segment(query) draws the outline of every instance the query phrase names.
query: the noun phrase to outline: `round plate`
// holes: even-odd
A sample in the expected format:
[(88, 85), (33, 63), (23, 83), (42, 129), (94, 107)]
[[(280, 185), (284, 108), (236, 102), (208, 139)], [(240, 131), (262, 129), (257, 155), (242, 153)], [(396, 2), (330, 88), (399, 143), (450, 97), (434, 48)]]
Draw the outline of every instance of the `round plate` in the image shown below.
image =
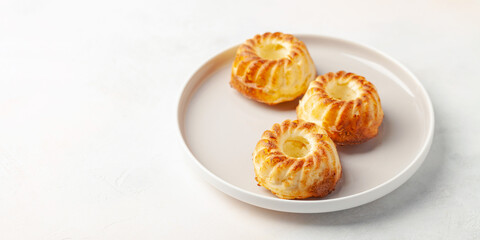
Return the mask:
[(229, 86), (231, 68), (237, 46), (229, 49), (214, 57), (197, 70), (185, 85), (178, 101), (178, 124), (181, 141), (194, 165), (206, 180), (225, 193), (242, 201), (264, 208), (287, 212), (314, 213), (341, 210), (361, 205), (379, 198), (394, 190), (410, 178), (419, 167), (428, 153), (433, 136), (434, 122), (433, 108), (427, 93), (414, 75), (397, 61), (376, 50), (353, 42), (325, 36), (295, 35), (305, 43), (317, 68), (318, 75), (343, 70), (364, 76), (377, 87), (385, 116), (377, 137), (360, 145), (345, 147), (337, 147), (343, 169), (343, 175), (334, 192), (322, 199), (292, 200), (279, 199), (266, 189), (257, 185), (254, 177), (252, 153), (263, 132), (268, 129), (275, 123), (279, 123), (286, 119), (296, 119), (295, 108), (299, 100), (272, 106), (262, 104), (246, 98)]

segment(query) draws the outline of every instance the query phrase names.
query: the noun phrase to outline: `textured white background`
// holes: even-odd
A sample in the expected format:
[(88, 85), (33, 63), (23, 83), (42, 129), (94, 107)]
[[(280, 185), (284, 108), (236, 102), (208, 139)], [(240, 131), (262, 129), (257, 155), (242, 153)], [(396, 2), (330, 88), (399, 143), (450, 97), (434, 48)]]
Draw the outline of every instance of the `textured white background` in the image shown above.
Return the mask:
[[(306, 2), (286, 1), (102, 1), (2, 0), (0, 4), (0, 239), (273, 239), (480, 239), (480, 164), (479, 129), (480, 1), (316, 1)], [(386, 197), (357, 208), (327, 214), (289, 214), (260, 209), (235, 200), (218, 191), (199, 178), (184, 158), (176, 134), (175, 118), (176, 100), (182, 86), (201, 64), (217, 53), (264, 31), (331, 35), (373, 46), (404, 63), (422, 82), (432, 98), (436, 119), (435, 136), (430, 154), (419, 170), (408, 182)]]

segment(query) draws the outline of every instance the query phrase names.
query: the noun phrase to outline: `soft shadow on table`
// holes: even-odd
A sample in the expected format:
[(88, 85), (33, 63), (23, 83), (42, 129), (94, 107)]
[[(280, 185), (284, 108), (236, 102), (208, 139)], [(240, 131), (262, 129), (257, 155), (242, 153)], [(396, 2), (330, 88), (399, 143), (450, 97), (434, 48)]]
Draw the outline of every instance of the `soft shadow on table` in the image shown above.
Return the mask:
[(432, 194), (432, 189), (436, 189), (437, 180), (442, 174), (447, 158), (448, 146), (445, 141), (447, 137), (438, 120), (431, 149), (426, 159), (418, 171), (407, 182), (391, 193), (373, 202), (354, 208), (335, 212), (311, 214), (286, 213), (269, 210), (253, 206), (234, 199), (217, 191), (219, 195), (223, 195), (235, 208), (239, 208), (249, 212), (254, 217), (263, 218), (270, 221), (285, 222), (292, 224), (318, 226), (353, 225), (362, 223), (375, 222), (381, 221), (385, 218), (393, 218), (397, 215), (402, 214), (411, 214), (429, 203), (423, 200), (430, 194)]

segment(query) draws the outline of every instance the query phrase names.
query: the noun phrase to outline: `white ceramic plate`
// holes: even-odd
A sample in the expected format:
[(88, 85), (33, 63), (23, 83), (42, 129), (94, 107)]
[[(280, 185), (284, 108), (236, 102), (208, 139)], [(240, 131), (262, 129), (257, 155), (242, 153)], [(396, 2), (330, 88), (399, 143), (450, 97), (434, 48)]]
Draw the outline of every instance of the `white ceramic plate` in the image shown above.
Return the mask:
[(374, 49), (352, 42), (326, 36), (295, 35), (305, 43), (316, 65), (318, 74), (343, 70), (356, 73), (365, 77), (377, 87), (385, 116), (377, 137), (363, 144), (347, 147), (337, 147), (343, 168), (343, 175), (334, 192), (322, 199), (295, 200), (279, 199), (255, 182), (251, 155), (257, 142), (263, 132), (275, 123), (279, 123), (286, 119), (296, 119), (295, 108), (298, 101), (280, 104), (272, 107), (247, 99), (229, 86), (231, 66), (237, 46), (229, 49), (215, 56), (194, 73), (183, 89), (178, 102), (178, 127), (185, 150), (198, 170), (206, 180), (225, 193), (242, 201), (264, 208), (288, 212), (314, 213), (341, 210), (361, 205), (379, 198), (394, 190), (410, 178), (419, 167), (428, 153), (433, 136), (434, 122), (433, 108), (427, 93), (414, 75), (397, 61)]

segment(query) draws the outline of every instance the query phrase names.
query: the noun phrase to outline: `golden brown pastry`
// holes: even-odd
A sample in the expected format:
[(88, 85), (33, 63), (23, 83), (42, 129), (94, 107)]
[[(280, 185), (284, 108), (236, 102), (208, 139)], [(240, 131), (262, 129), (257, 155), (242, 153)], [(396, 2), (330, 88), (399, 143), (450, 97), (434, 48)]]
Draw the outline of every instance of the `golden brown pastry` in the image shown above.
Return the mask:
[(340, 145), (349, 145), (361, 143), (370, 139), (376, 136), (383, 119), (383, 112), (379, 96), (374, 85), (361, 76), (343, 71), (335, 73), (330, 72), (322, 76), (317, 77), (309, 86), (308, 90), (300, 101), (297, 107), (297, 117), (304, 120), (314, 122), (318, 124), (324, 128), (333, 141)]
[(315, 67), (304, 43), (293, 36), (294, 35), (268, 32), (262, 35), (257, 35), (253, 38), (248, 40), (237, 49), (236, 56), (233, 64), (230, 85), (246, 97), (271, 105), (287, 101), (293, 100), (305, 93), (309, 83), (314, 80), (316, 73)]
[(303, 199), (311, 197), (324, 197), (334, 190), (337, 182), (340, 179), (342, 172), (341, 166), (334, 142), (331, 140), (323, 129), (314, 123), (301, 120), (287, 120), (280, 124), (274, 124), (272, 129), (264, 132), (261, 139), (257, 144), (253, 156), (254, 169), (256, 177), (255, 178), (259, 185), (268, 189), (277, 196), (284, 199)]

